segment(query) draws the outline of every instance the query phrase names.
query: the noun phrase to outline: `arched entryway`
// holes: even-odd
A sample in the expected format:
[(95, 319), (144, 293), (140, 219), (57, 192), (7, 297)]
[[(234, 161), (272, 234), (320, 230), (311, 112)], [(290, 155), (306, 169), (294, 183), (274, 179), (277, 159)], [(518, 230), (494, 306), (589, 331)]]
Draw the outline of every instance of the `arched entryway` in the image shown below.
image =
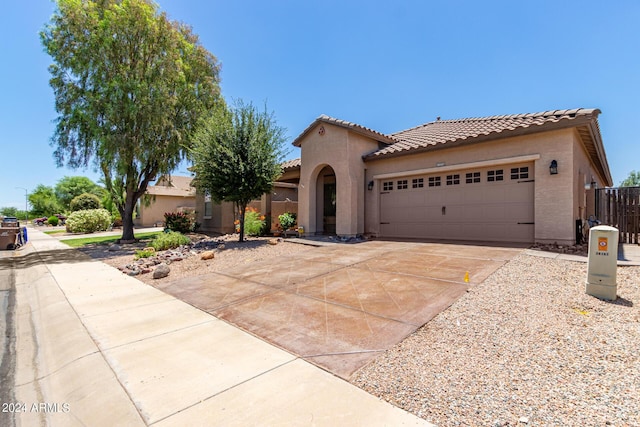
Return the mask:
[(336, 174), (332, 167), (327, 165), (319, 171), (316, 181), (316, 231), (325, 234), (336, 234), (336, 214), (337, 210)]

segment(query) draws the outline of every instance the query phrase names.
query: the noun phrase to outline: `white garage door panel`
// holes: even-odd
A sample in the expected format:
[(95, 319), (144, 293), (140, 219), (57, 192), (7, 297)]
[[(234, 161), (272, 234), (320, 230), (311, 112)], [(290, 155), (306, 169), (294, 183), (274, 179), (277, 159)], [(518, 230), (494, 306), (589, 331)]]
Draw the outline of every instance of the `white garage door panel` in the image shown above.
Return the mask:
[[(534, 242), (534, 198), (533, 163), (529, 163), (457, 172), (460, 184), (446, 186), (447, 174), (425, 175), (407, 178), (410, 188), (413, 178), (423, 178), (424, 188), (397, 189), (397, 181), (393, 182), (394, 190), (380, 193), (381, 213), (381, 221), (380, 228), (382, 236), (390, 237), (499, 241)], [(511, 178), (511, 168), (517, 168), (521, 172), (523, 167), (528, 167), (529, 176)], [(488, 171), (503, 170), (502, 181), (488, 181)], [(466, 183), (466, 172), (481, 172), (480, 182)], [(438, 176), (441, 180), (441, 186), (428, 187), (428, 178)]]

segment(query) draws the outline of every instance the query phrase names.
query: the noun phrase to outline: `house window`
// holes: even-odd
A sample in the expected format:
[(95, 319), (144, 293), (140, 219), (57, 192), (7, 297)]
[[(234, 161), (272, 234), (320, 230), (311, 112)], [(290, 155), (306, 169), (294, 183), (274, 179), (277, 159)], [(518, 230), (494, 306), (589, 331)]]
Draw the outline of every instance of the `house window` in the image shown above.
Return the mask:
[(454, 174), (456, 175), (447, 175), (446, 180), (446, 185), (456, 185), (460, 184), (460, 175), (458, 174)]
[(529, 178), (528, 167), (522, 167), (518, 168), (511, 168), (511, 179), (514, 180), (523, 179), (527, 179)]
[(503, 170), (493, 170), (487, 172), (487, 181), (491, 182), (498, 181), (503, 181)]
[(473, 183), (477, 183), (481, 182), (481, 176), (480, 172), (474, 172), (470, 173), (466, 173), (466, 177), (465, 175), (467, 185), (468, 184)]
[(413, 179), (412, 182), (412, 188), (423, 188), (424, 186), (424, 179), (422, 178), (418, 178), (420, 179)]
[(429, 182), (428, 186), (430, 187), (434, 187), (441, 186), (441, 177), (429, 177)]
[(383, 191), (389, 191), (393, 190), (393, 182), (391, 181), (387, 181), (389, 182), (383, 182)]
[(210, 193), (207, 190), (204, 195), (204, 218), (209, 219), (212, 217), (212, 202)]
[(407, 189), (408, 187), (408, 180), (401, 180), (397, 181), (397, 189)]

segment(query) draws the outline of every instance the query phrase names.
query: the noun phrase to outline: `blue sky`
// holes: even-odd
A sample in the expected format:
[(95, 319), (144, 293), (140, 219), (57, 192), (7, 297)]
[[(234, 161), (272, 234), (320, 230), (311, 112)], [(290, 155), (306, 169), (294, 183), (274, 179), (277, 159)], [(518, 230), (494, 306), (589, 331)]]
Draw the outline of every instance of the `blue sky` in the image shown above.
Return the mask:
[[(321, 113), (390, 133), (434, 120), (521, 113), (570, 108), (599, 108), (601, 131), (614, 181), (617, 185), (632, 170), (640, 170), (640, 148), (635, 131), (640, 119), (640, 4), (637, 0), (561, 2), (467, 1), (270, 1), (157, 0), (161, 9), (174, 19), (190, 24), (203, 43), (222, 63), (222, 94), (228, 99), (241, 99), (262, 105), (265, 101), (292, 140)], [(55, 10), (50, 0), (4, 1), (0, 25), (0, 50), (3, 60), (0, 69), (0, 146), (2, 150), (0, 173), (0, 206), (24, 207), (24, 187), (30, 191), (38, 184), (54, 185), (64, 175), (85, 175), (97, 182), (99, 175), (90, 170), (56, 168), (49, 143), (56, 115), (47, 67), (51, 61), (43, 51), (37, 34)], [(299, 153), (291, 147), (290, 159)], [(184, 165), (177, 173), (186, 173)]]

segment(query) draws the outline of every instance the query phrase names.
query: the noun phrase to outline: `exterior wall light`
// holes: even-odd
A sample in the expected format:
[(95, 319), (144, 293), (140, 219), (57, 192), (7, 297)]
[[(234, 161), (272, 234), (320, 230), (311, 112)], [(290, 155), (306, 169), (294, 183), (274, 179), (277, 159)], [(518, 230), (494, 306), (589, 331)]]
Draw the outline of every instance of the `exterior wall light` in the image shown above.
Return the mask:
[(550, 165), (549, 168), (550, 174), (553, 175), (558, 174), (558, 164), (556, 160), (552, 160)]
[(367, 187), (369, 191), (372, 191), (374, 186), (374, 181), (369, 181), (368, 185)]

